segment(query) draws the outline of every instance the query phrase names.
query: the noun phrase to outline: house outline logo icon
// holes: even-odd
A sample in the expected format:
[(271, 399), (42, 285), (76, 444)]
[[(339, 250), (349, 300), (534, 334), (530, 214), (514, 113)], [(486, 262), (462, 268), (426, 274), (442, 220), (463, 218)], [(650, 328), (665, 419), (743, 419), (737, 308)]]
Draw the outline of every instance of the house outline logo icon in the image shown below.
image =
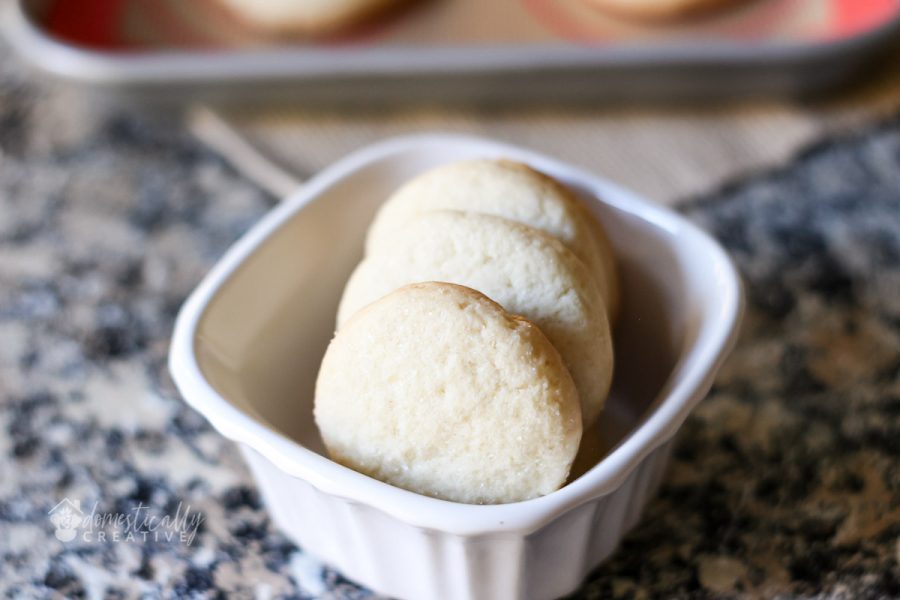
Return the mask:
[(65, 498), (48, 511), (49, 518), (51, 522), (56, 528), (54, 534), (57, 539), (64, 542), (72, 541), (76, 537), (78, 528), (81, 524), (83, 517), (83, 512), (81, 508), (79, 500), (73, 500)]

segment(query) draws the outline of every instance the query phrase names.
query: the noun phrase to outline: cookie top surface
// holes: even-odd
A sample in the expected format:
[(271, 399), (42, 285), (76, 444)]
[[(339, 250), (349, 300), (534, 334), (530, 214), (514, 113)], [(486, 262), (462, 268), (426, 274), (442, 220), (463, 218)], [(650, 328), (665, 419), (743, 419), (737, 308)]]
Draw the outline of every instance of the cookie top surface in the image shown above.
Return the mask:
[(557, 239), (582, 260), (596, 279), (613, 322), (618, 314), (619, 300), (618, 281), (614, 258), (602, 227), (587, 211), (569, 190), (553, 179), (521, 163), (505, 160), (478, 159), (447, 164), (431, 170), (413, 179), (395, 192), (380, 210), (370, 228), (366, 244), (368, 253), (376, 252), (380, 246), (390, 242), (396, 231), (419, 213), (434, 210), (455, 210), (479, 212), (499, 216), (534, 227)]
[(219, 0), (236, 16), (260, 30), (275, 34), (303, 33), (312, 35), (329, 33), (354, 24), (383, 9), (392, 4), (399, 3), (399, 0)]
[(580, 395), (585, 425), (591, 424), (602, 410), (612, 379), (613, 357), (609, 326), (603, 298), (584, 264), (558, 241), (536, 229), (507, 219), (479, 213), (452, 211), (433, 211), (420, 214), (408, 222), (361, 262), (348, 281), (338, 312), (338, 327), (342, 326), (359, 309), (403, 285), (425, 281), (446, 281), (479, 290), (511, 313), (523, 316), (537, 325), (558, 350), (570, 372)]
[(399, 487), (438, 498), (467, 503), (500, 503), (520, 501), (548, 494), (564, 483), (579, 446), (582, 428), (577, 390), (557, 351), (536, 326), (507, 312), (485, 296), (467, 287), (431, 282), (402, 287), (355, 314), (336, 334), (324, 357), (316, 385), (315, 418), (329, 453), (339, 463)]

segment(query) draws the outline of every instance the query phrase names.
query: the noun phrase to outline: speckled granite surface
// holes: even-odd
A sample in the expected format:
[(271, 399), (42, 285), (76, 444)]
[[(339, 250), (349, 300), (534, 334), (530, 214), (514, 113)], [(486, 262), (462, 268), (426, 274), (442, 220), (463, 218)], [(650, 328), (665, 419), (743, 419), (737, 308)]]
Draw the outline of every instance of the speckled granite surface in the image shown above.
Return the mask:
[[(71, 97), (31, 85), (12, 62), (0, 55), (0, 558), (0, 588), (6, 597), (363, 597), (369, 594), (316, 563), (272, 528), (236, 451), (178, 399), (164, 368), (168, 338), (179, 303), (223, 250), (274, 202), (170, 124), (151, 122), (133, 115), (85, 110)], [(749, 304), (743, 340), (709, 397), (684, 427), (666, 483), (643, 522), (609, 563), (598, 569), (577, 597), (589, 598), (715, 597), (900, 598), (900, 121), (815, 149), (784, 170), (750, 179), (690, 206), (686, 211), (727, 243), (746, 278)], [(75, 500), (87, 514), (198, 515), (156, 529), (144, 521), (131, 529), (145, 539), (65, 539), (70, 505), (48, 514), (63, 499)], [(191, 545), (158, 534), (195, 532)], [(129, 530), (121, 523), (104, 530)]]

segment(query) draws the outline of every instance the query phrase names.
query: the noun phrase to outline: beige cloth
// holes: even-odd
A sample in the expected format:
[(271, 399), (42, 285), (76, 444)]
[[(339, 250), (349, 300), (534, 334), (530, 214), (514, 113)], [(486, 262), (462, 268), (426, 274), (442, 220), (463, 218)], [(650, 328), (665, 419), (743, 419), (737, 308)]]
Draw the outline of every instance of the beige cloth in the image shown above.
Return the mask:
[(828, 136), (886, 116), (900, 109), (900, 54), (883, 58), (881, 68), (865, 83), (825, 101), (774, 101), (744, 105), (723, 105), (692, 108), (559, 108), (487, 110), (437, 108), (407, 108), (377, 112), (331, 112), (294, 110), (258, 111), (203, 108), (192, 113), (191, 130), (274, 194), (284, 196), (307, 177), (351, 151), (384, 138), (417, 132), (444, 131), (476, 134), (523, 145), (597, 172), (654, 200), (669, 204), (709, 191), (738, 176), (778, 165), (809, 144)]

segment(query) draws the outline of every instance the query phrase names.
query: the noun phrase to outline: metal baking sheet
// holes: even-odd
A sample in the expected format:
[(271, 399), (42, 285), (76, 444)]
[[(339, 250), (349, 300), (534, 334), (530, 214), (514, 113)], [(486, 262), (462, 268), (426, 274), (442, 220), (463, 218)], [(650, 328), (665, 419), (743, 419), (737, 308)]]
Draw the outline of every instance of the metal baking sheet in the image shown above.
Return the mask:
[(643, 25), (611, 17), (582, 0), (423, 0), (366, 26), (321, 40), (273, 39), (252, 32), (213, 0), (19, 0), (1, 3), (3, 33), (20, 53), (40, 69), (77, 83), (143, 97), (158, 95), (171, 99), (287, 98), (311, 103), (345, 101), (356, 103), (413, 100), (500, 100), (505, 102), (541, 99), (612, 100), (646, 98), (666, 99), (810, 93), (826, 89), (852, 77), (900, 32), (900, 0), (746, 0), (712, 15), (674, 24)]

